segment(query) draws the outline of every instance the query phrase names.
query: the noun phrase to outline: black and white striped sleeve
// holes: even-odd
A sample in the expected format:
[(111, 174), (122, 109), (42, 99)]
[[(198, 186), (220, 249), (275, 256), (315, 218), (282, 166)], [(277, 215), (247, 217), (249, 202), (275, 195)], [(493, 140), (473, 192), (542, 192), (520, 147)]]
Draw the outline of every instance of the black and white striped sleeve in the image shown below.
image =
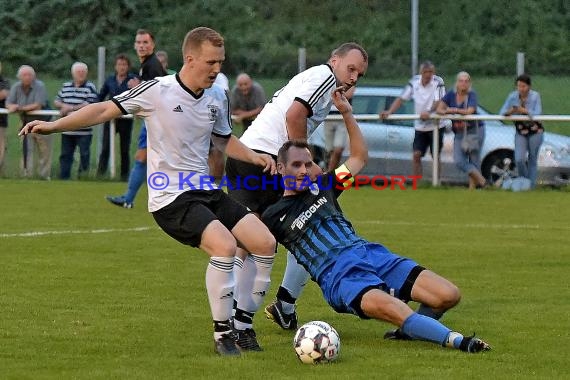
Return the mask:
[(336, 86), (336, 78), (328, 66), (324, 65), (320, 65), (318, 70), (311, 71), (307, 70), (307, 76), (302, 83), (302, 86), (297, 91), (295, 99), (306, 107), (308, 111), (308, 118), (313, 115), (316, 105), (323, 96), (328, 96)]
[(151, 80), (147, 81), (144, 81), (135, 87), (116, 96), (111, 99), (119, 108), (123, 114), (140, 114), (141, 116), (145, 116), (145, 111), (154, 109), (154, 104), (158, 99), (158, 86), (154, 86), (160, 83), (156, 80)]

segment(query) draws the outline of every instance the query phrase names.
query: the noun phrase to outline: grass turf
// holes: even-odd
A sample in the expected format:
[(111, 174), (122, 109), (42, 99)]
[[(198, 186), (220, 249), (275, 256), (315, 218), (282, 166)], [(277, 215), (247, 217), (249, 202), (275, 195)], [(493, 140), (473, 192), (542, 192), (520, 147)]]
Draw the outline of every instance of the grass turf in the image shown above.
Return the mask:
[[(103, 195), (122, 191), (122, 183), (1, 180), (0, 189), (3, 203), (0, 221), (0, 379), (84, 379), (269, 378), (273, 379), (324, 378), (439, 378), (515, 378), (544, 379), (563, 378), (568, 375), (569, 325), (569, 226), (568, 191), (547, 189), (524, 193), (493, 191), (470, 192), (461, 188), (421, 189), (417, 191), (377, 191), (367, 188), (342, 195), (341, 204), (362, 237), (383, 243), (395, 252), (411, 257), (457, 284), (463, 292), (462, 302), (442, 319), (450, 327), (469, 334), (475, 332), (494, 346), (490, 353), (470, 355), (421, 342), (383, 341), (382, 334), (392, 326), (374, 321), (362, 321), (353, 316), (336, 314), (325, 304), (315, 283), (309, 283), (298, 305), (301, 322), (318, 319), (331, 323), (339, 332), (342, 343), (340, 360), (332, 365), (308, 366), (297, 362), (292, 346), (293, 332), (280, 330), (259, 312), (254, 321), (264, 353), (248, 353), (237, 359), (218, 358), (213, 352), (211, 319), (204, 286), (206, 254), (179, 244), (159, 230), (145, 208), (146, 192), (140, 194), (134, 210), (126, 210), (106, 204)], [(266, 304), (272, 299), (284, 271), (285, 255), (279, 251)]]

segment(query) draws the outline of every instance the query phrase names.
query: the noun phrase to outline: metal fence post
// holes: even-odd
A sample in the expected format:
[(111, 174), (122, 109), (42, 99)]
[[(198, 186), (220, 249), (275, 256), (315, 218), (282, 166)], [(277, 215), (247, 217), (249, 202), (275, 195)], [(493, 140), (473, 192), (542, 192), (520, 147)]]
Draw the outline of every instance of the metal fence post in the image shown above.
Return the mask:
[(516, 60), (516, 64), (517, 76), (523, 74), (525, 71), (525, 53), (523, 52), (517, 52)]

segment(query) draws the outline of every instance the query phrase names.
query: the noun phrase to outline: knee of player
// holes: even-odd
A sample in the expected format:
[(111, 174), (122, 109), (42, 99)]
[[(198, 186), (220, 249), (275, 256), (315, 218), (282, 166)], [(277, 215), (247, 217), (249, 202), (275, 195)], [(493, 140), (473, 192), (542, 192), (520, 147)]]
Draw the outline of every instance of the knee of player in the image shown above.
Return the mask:
[(214, 249), (217, 256), (231, 257), (235, 256), (237, 248), (237, 243), (235, 239), (221, 239), (216, 243), (216, 247)]
[(438, 309), (448, 309), (453, 307), (459, 303), (461, 298), (461, 293), (458, 287), (451, 283), (446, 286), (442, 291), (440, 302)]
[(276, 241), (273, 235), (268, 231), (260, 235), (256, 244), (257, 248), (256, 252), (260, 254), (272, 255), (275, 253), (276, 245)]

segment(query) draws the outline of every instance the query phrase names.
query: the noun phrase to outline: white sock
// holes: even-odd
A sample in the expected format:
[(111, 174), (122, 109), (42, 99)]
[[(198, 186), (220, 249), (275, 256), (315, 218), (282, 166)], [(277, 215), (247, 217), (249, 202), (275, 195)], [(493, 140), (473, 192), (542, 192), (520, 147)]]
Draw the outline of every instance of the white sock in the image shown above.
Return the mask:
[(234, 327), (241, 330), (252, 327), (253, 316), (262, 304), (270, 284), (270, 275), (274, 260), (274, 255), (268, 256), (249, 254), (244, 261), (239, 284), (239, 292), (237, 295), (237, 311), (234, 320)]
[[(213, 322), (220, 322), (229, 321), (232, 313), (234, 290), (234, 276), (233, 272), (234, 262), (234, 257), (211, 257), (206, 272), (206, 286)], [(214, 334), (214, 339), (219, 339), (223, 333), (228, 331), (216, 331)]]
[[(281, 286), (286, 289), (295, 300), (299, 298), (304, 288), (310, 277), (309, 273), (305, 269), (302, 265), (298, 264), (296, 259), (293, 254), (287, 251), (287, 264)], [(295, 304), (286, 302), (280, 300), (282, 304), (284, 312), (288, 314), (295, 312)]]
[(244, 262), (240, 257), (239, 258), (236, 254), (235, 258), (234, 267), (234, 277), (235, 281), (234, 292), (234, 302), (233, 306), (232, 317), (235, 316), (235, 310), (237, 306), (237, 299), (239, 292), (239, 284), (243, 281), (242, 279), (244, 271), (243, 272)]

